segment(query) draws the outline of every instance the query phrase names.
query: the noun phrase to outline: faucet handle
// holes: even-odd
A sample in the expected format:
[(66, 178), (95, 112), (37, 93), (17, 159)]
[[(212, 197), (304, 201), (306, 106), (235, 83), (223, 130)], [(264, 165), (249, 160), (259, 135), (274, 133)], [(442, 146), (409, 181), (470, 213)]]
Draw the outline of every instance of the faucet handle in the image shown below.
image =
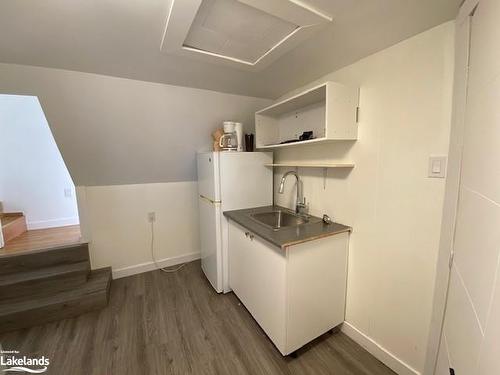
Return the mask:
[(297, 213), (302, 214), (307, 214), (309, 209), (307, 202), (306, 204), (306, 199), (307, 198), (303, 197), (303, 201), (301, 202), (297, 202)]
[(325, 224), (332, 224), (333, 222), (333, 220), (326, 214), (324, 214), (323, 217), (323, 219), (322, 219)]

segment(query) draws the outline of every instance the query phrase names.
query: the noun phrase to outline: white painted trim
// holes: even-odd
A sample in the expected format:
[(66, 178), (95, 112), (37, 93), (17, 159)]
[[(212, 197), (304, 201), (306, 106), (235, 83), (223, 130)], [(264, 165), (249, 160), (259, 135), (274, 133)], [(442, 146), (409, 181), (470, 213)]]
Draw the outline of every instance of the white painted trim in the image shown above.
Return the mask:
[[(287, 35), (275, 45), (261, 56), (254, 62), (247, 61), (223, 55), (186, 46), (182, 46), (182, 50), (196, 53), (200, 53), (205, 55), (238, 63), (253, 67), (257, 65), (260, 61), (264, 59), (275, 51), (284, 46), (286, 42), (293, 39), (300, 31), (301, 34), (304, 30), (304, 27), (299, 27)], [(302, 41), (302, 39), (299, 40)]]
[(323, 22), (331, 22), (333, 19), (331, 15), (300, 0), (290, 0), (286, 1), (278, 0), (237, 0), (240, 2), (287, 21), (302, 26), (306, 26)]
[[(466, 0), (460, 9), (455, 24), (455, 57), (452, 119), (450, 133), (450, 140), (448, 160), (448, 173), (446, 181), (440, 238), (434, 285), (434, 292), (424, 368), (424, 375), (434, 375), (437, 364), (438, 354), (441, 341), (448, 294), (450, 275), (449, 261), (453, 246), (455, 235), (460, 183), (465, 117), (465, 110), (467, 99), (467, 83), (468, 73), (471, 15), (480, 0)], [(453, 168), (456, 172), (450, 173)]]
[(81, 237), (82, 241), (87, 242), (91, 242), (91, 236), (90, 225), (89, 221), (88, 212), (87, 193), (86, 186), (76, 186), (75, 188), (79, 219), (80, 221), (80, 229)]
[[(117, 279), (155, 270), (158, 269), (152, 260), (151, 262), (148, 262), (113, 270), (113, 279)], [(193, 252), (177, 256), (163, 259), (156, 261), (160, 267), (169, 267), (184, 263), (189, 262), (200, 259), (200, 252)]]
[(27, 226), (28, 230), (44, 229), (49, 228), (68, 226), (75, 225), (79, 225), (79, 217), (69, 217), (67, 218), (63, 218), (46, 220), (38, 221), (31, 221), (27, 222)]
[(196, 59), (202, 61), (222, 64), (250, 71), (261, 70), (285, 53), (289, 51), (308, 38), (317, 30), (332, 21), (332, 16), (317, 9), (299, 0), (237, 0), (242, 3), (282, 19), (298, 26), (295, 30), (281, 40), (261, 56), (254, 61), (247, 61), (224, 55), (187, 46), (184, 43), (201, 4), (202, 0), (170, 0), (168, 12), (160, 46), (160, 51)]
[(456, 20), (457, 24), (461, 24), (463, 22), (469, 17), (471, 16), (474, 10), (477, 6), (479, 4), (480, 0), (465, 0), (461, 7), (460, 8), (459, 13)]
[[(1, 228), (2, 227), (1, 222), (1, 217), (0, 220), (0, 249), (4, 247), (4, 243), (3, 232)], [(0, 345), (0, 349), (1, 351), (1, 347)]]
[(344, 322), (341, 329), (343, 333), (344, 333), (353, 340), (364, 348), (371, 354), (399, 375), (421, 375), (420, 373), (390, 352), (371, 338), (359, 330), (351, 324), (347, 322)]

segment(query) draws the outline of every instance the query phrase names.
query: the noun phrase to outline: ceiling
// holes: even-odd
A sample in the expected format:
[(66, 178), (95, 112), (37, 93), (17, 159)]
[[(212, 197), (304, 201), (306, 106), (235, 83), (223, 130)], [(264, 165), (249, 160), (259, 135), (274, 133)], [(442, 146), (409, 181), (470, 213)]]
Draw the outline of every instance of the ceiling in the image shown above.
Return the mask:
[(185, 46), (208, 51), (240, 60), (250, 62), (255, 61), (281, 40), (294, 31), (299, 26), (234, 0), (204, 0), (196, 14), (194, 21), (184, 42)]
[(198, 59), (207, 62), (253, 71), (261, 71), (281, 56), (312, 36), (317, 31), (332, 21), (332, 17), (320, 10), (295, 0), (168, 0), (171, 4), (160, 49), (168, 53)]
[[(454, 19), (461, 0), (306, 0), (302, 2), (333, 15), (333, 21), (310, 37), (260, 71), (251, 71), (162, 52), (160, 48), (167, 15), (169, 11), (169, 0), (1, 0), (0, 5), (0, 62), (57, 68), (193, 87), (246, 95), (274, 98), (290, 90), (448, 20)], [(241, 55), (250, 58), (244, 50), (238, 50)], [(197, 43), (195, 35), (191, 35), (190, 42)]]

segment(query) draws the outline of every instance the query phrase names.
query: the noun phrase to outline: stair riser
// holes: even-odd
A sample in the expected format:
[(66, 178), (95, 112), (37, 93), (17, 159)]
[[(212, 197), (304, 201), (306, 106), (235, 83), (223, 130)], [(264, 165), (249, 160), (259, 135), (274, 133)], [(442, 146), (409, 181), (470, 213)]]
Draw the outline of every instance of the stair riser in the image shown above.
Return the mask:
[(6, 302), (9, 300), (16, 301), (27, 297), (36, 298), (46, 296), (60, 292), (70, 290), (78, 287), (84, 284), (87, 280), (90, 269), (85, 271), (75, 272), (60, 275), (56, 275), (39, 280), (33, 280), (21, 282), (5, 286), (0, 286), (0, 300)]
[(22, 216), (10, 223), (6, 226), (2, 228), (3, 235), (4, 239), (4, 242), (7, 242), (17, 237), (27, 231), (27, 227), (25, 218), (26, 217)]
[(80, 244), (71, 247), (67, 247), (46, 252), (34, 252), (21, 255), (17, 255), (0, 257), (0, 275), (5, 275), (14, 273), (30, 271), (44, 267), (76, 263), (84, 261), (89, 261), (88, 244)]
[(63, 303), (37, 308), (31, 310), (19, 312), (3, 317), (0, 323), (0, 333), (6, 332), (60, 320), (75, 317), (88, 312), (101, 309), (107, 306), (108, 300), (108, 290), (107, 289), (83, 297), (77, 300), (69, 301)]
[(9, 331), (38, 325), (50, 322), (74, 317), (95, 310), (101, 309), (107, 306), (112, 278), (111, 267), (91, 271), (87, 280), (84, 284), (74, 289), (39, 298), (25, 298), (15, 303), (7, 302), (0, 300), (0, 333)]

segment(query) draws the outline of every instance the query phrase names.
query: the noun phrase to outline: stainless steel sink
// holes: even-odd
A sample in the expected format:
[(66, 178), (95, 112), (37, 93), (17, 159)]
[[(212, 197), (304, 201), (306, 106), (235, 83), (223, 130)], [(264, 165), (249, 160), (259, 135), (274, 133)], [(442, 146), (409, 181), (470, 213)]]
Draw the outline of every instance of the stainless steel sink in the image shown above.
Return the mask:
[(309, 222), (309, 218), (305, 216), (293, 214), (285, 211), (278, 210), (276, 211), (265, 212), (252, 214), (249, 216), (254, 220), (263, 225), (271, 228), (274, 230), (278, 230), (284, 227), (295, 227)]

